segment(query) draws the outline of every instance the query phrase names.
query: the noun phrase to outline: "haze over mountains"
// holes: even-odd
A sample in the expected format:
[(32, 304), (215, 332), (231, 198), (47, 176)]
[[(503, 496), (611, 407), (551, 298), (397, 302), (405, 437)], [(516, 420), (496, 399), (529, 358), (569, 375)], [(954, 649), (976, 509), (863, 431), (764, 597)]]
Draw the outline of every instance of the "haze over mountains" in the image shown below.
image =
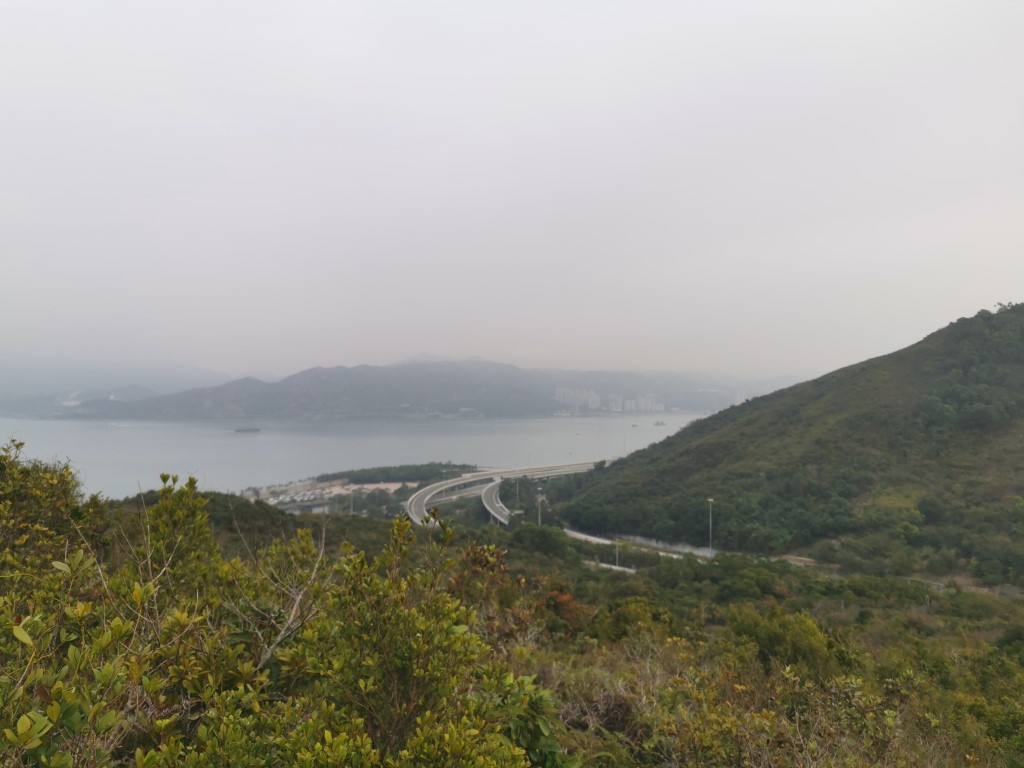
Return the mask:
[(674, 373), (597, 372), (523, 368), (480, 360), (413, 362), (387, 366), (312, 368), (274, 382), (248, 377), (213, 386), (194, 388), (172, 394), (158, 394), (137, 389), (107, 390), (95, 397), (53, 398), (19, 403), (8, 398), (7, 411), (24, 415), (50, 417), (176, 420), (236, 419), (294, 419), (317, 420), (375, 417), (538, 417), (565, 414), (656, 412), (675, 409), (708, 413), (774, 387), (778, 382)]
[(199, 387), (214, 386), (228, 381), (230, 377), (218, 372), (198, 367), (115, 363), (99, 360), (45, 357), (38, 354), (7, 352), (0, 359), (0, 414), (11, 416), (56, 416), (67, 411), (67, 403), (75, 403), (93, 399), (137, 400)]

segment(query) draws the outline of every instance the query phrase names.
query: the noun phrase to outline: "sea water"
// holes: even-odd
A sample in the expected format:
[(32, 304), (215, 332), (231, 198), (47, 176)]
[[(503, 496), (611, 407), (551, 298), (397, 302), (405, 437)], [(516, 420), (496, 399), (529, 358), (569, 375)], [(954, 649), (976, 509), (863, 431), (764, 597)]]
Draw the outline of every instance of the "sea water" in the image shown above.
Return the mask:
[[(492, 419), (354, 420), (337, 422), (171, 423), (134, 421), (38, 420), (0, 418), (0, 443), (13, 438), (24, 442), (23, 456), (48, 461), (69, 461), (78, 474), (84, 490), (116, 499), (159, 486), (159, 475), (163, 472), (198, 478), (200, 489), (232, 492), (349, 469), (440, 461), (471, 464), (487, 468), (506, 468), (614, 459), (661, 440), (703, 414), (672, 412), (568, 418)], [(235, 431), (246, 427), (257, 431)]]

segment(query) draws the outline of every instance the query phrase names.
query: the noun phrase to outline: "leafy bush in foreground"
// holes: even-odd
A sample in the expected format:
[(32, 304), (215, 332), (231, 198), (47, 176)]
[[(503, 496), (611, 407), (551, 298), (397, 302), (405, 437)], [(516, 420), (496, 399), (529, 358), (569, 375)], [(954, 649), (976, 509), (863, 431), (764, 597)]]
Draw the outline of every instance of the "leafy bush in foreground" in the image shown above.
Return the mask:
[(492, 659), (488, 647), (472, 629), (474, 614), (446, 591), (446, 532), (415, 570), (409, 567), (410, 524), (396, 522), (388, 548), (371, 563), (360, 553), (328, 554), (307, 529), (258, 551), (252, 560), (222, 558), (215, 545), (195, 482), (166, 477), (156, 505), (142, 507), (135, 518), (115, 518), (99, 500), (80, 501), (70, 469), (22, 461), (16, 442), (0, 450), (0, 715), (2, 764), (64, 766), (328, 766), (556, 766), (563, 761), (547, 720), (553, 710), (547, 694), (526, 678), (517, 678)]

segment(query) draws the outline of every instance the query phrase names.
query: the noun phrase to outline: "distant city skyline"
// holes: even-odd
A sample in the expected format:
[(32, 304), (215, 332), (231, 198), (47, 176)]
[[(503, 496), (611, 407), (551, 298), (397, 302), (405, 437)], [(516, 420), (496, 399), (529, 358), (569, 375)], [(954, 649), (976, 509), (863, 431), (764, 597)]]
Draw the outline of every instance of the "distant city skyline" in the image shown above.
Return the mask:
[(647, 393), (631, 396), (616, 392), (607, 392), (603, 395), (592, 389), (555, 388), (555, 401), (566, 406), (567, 411), (575, 413), (581, 411), (606, 411), (614, 413), (663, 413), (666, 408), (652, 393)]

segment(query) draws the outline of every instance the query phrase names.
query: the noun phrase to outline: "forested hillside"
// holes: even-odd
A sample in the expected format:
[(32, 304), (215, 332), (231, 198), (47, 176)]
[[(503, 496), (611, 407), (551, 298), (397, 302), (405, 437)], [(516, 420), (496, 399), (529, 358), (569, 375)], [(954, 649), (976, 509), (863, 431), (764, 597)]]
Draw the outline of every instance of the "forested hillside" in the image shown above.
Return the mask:
[(581, 529), (601, 533), (639, 533), (659, 539), (705, 545), (708, 540), (708, 498), (714, 498), (715, 547), (769, 553), (802, 549), (819, 559), (877, 573), (907, 574), (920, 569), (941, 577), (966, 567), (985, 583), (1024, 582), (1024, 357), (1024, 305), (1016, 304), (961, 319), (912, 346), (730, 408), (692, 424), (670, 438), (556, 490), (564, 518)]
[[(711, 563), (575, 542), (559, 530), (530, 524), (412, 531), (407, 524), (334, 516), (286, 516), (269, 506), (226, 496), (203, 500), (192, 481), (179, 485), (170, 477), (156, 497), (116, 503), (80, 497), (70, 468), (23, 461), (14, 444), (0, 450), (0, 766), (546, 766), (981, 766), (1023, 766), (1024, 609), (1015, 601), (952, 587), (940, 590), (906, 579), (835, 576), (745, 556), (720, 556)], [(635, 574), (595, 570), (587, 562), (620, 558)]]

